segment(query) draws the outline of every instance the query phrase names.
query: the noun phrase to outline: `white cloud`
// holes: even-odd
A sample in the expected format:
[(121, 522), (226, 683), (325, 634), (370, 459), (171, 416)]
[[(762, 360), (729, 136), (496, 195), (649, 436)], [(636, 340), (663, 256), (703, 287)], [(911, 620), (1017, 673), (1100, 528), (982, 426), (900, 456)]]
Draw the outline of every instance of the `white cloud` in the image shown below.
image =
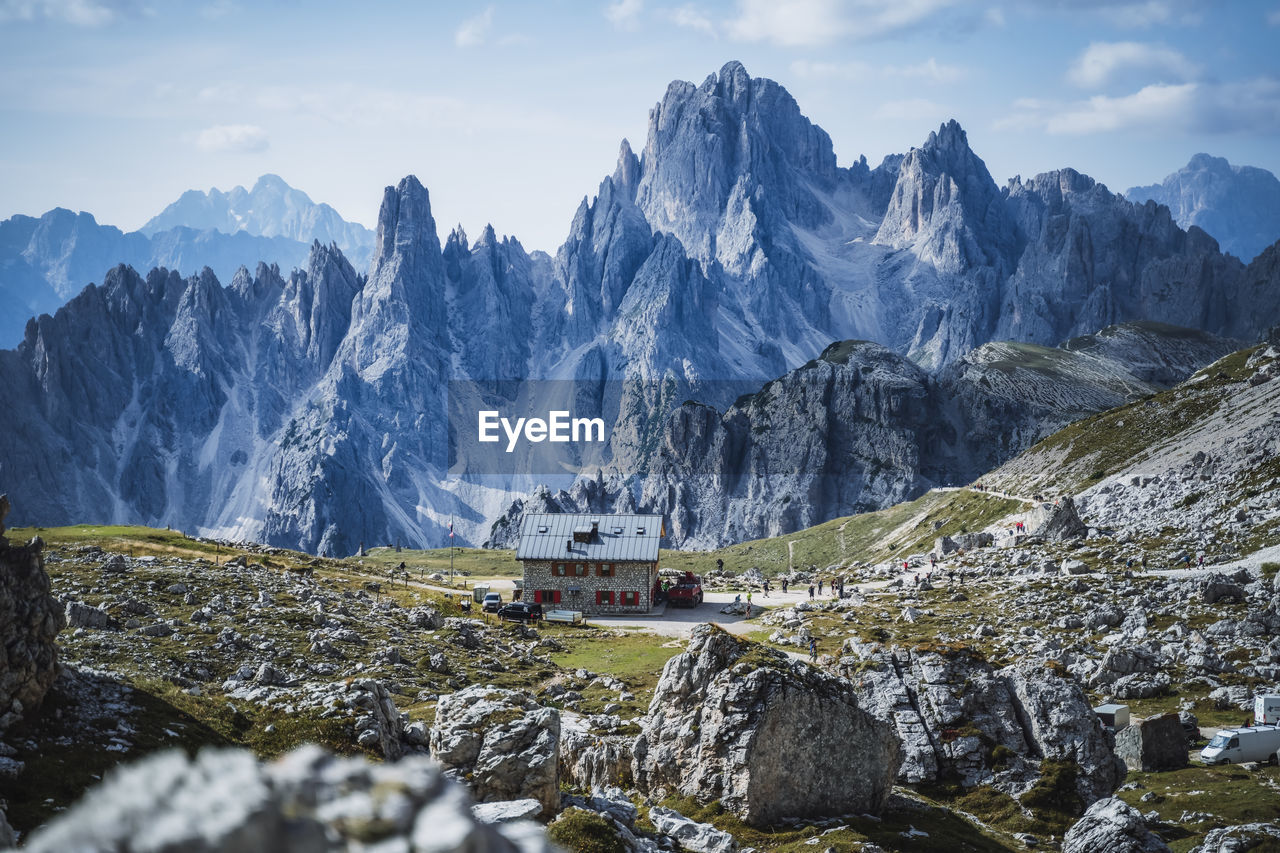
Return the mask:
[(43, 19), (58, 21), (84, 27), (99, 27), (110, 23), (116, 19), (118, 10), (115, 4), (98, 0), (0, 0), (0, 22), (9, 21), (22, 21), (27, 22)]
[(716, 28), (710, 17), (693, 5), (685, 5), (669, 11), (665, 14), (676, 26), (701, 32), (713, 37), (717, 35)]
[(729, 36), (740, 41), (769, 41), (787, 47), (805, 47), (825, 45), (844, 38), (865, 39), (892, 34), (934, 22), (936, 15), (948, 8), (960, 5), (959, 0), (738, 0), (738, 14), (728, 25)]
[(1132, 94), (1118, 97), (1098, 95), (1048, 118), (1044, 127), (1050, 134), (1063, 134), (1080, 135), (1124, 129), (1136, 126), (1164, 126), (1181, 123), (1192, 107), (1197, 87), (1193, 82), (1179, 85), (1159, 84), (1147, 86)]
[(1124, 96), (1096, 95), (1085, 100), (1065, 103), (1045, 100), (1023, 99), (1014, 103), (1012, 112), (996, 123), (996, 129), (1041, 129), (1052, 135), (1085, 135), (1137, 129), (1156, 133), (1179, 132), (1214, 133), (1247, 132), (1265, 134), (1280, 132), (1280, 81), (1272, 77), (1213, 84), (1206, 83), (1152, 84)]
[(1275, 27), (1280, 26), (1280, 8), (1278, 8), (1269, 12), (1266, 16), (1267, 23), (1271, 26)]
[(1199, 68), (1178, 51), (1163, 45), (1128, 42), (1094, 42), (1074, 61), (1067, 74), (1068, 81), (1081, 88), (1096, 89), (1104, 87), (1119, 77), (1136, 72), (1148, 76), (1159, 75), (1162, 82), (1191, 80), (1199, 74)]
[(268, 135), (262, 128), (254, 125), (217, 125), (202, 130), (196, 137), (195, 144), (199, 150), (210, 153), (232, 152), (237, 153), (250, 153), (264, 151), (269, 145)]
[(637, 29), (639, 16), (643, 9), (643, 0), (620, 0), (607, 6), (604, 13), (615, 28), (627, 30)]
[(481, 13), (463, 21), (455, 34), (455, 44), (459, 47), (471, 47), (480, 45), (484, 42), (492, 25), (494, 14), (494, 9), (491, 5)]

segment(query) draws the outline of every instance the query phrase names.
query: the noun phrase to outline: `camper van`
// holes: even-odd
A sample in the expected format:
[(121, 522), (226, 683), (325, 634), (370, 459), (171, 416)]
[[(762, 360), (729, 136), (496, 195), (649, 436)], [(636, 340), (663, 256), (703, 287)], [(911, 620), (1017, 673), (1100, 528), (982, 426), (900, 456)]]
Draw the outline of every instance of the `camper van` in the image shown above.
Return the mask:
[(1220, 730), (1200, 753), (1201, 759), (1208, 764), (1217, 764), (1255, 762), (1277, 763), (1276, 753), (1280, 746), (1280, 726), (1270, 725), (1258, 725), (1246, 727)]
[(1255, 698), (1255, 714), (1254, 723), (1260, 725), (1271, 725), (1280, 724), (1280, 695), (1270, 694), (1268, 695), (1260, 695)]

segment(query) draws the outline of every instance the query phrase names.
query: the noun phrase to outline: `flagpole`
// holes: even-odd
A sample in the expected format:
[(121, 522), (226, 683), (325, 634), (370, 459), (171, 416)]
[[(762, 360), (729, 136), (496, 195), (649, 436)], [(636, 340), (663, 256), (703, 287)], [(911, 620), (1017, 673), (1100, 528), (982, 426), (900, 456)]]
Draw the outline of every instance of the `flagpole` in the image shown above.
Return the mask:
[(451, 514), (451, 519), (449, 527), (450, 566), (450, 581), (449, 579), (450, 588), (452, 588), (454, 584), (454, 573), (453, 564), (454, 560), (453, 537), (454, 536), (453, 529), (453, 517)]

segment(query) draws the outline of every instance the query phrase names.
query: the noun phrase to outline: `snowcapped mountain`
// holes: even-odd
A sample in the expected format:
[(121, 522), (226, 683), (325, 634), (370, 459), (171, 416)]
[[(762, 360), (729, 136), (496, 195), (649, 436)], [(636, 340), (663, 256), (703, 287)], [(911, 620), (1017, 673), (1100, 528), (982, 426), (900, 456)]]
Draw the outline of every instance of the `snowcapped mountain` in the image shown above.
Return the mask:
[[(412, 176), (385, 190), (367, 277), (336, 246), (316, 242), (292, 273), (262, 263), (226, 278), (118, 266), (56, 313), (30, 324), (18, 349), (0, 353), (0, 490), (16, 494), (17, 522), (138, 521), (345, 555), (363, 543), (443, 544), (450, 517), (464, 542), (481, 543), (514, 499), (540, 484), (534, 475), (453, 471), (446, 415), (450, 380), (475, 380), (490, 400), (509, 402), (498, 380), (574, 379), (575, 415), (602, 417), (612, 428), (608, 464), (574, 483), (568, 493), (596, 504), (666, 513), (678, 542), (708, 543), (792, 526), (909, 497), (925, 485), (991, 468), (1051, 427), (1151, 388), (1162, 371), (1184, 372), (1213, 357), (1215, 335), (1255, 340), (1280, 307), (1280, 274), (1272, 252), (1247, 268), (1196, 227), (1182, 232), (1164, 206), (1132, 203), (1070, 169), (998, 188), (957, 123), (949, 122), (905, 155), (839, 167), (826, 133), (806, 119), (784, 88), (731, 63), (701, 84), (674, 82), (653, 111), (642, 157), (623, 144), (616, 169), (579, 208), (554, 259), (485, 229), (473, 243), (459, 230), (440, 239), (426, 189)], [(1187, 327), (1207, 335), (1204, 346), (1182, 334), (1103, 333), (1070, 349), (1045, 349), (1135, 319)], [(1136, 367), (1121, 370), (1107, 352), (1119, 352)], [(758, 392), (737, 402), (743, 384)]]
[(1280, 238), (1280, 181), (1269, 171), (1256, 167), (1231, 165), (1226, 159), (1201, 153), (1193, 156), (1186, 166), (1167, 176), (1161, 184), (1130, 188), (1124, 195), (1133, 202), (1152, 200), (1169, 208), (1177, 222), (1185, 229), (1196, 225), (1217, 239), (1223, 250), (1248, 262)]
[(307, 244), (317, 240), (323, 244), (336, 244), (357, 269), (366, 269), (373, 246), (374, 233), (362, 225), (346, 221), (328, 204), (313, 202), (305, 192), (292, 187), (277, 175), (267, 174), (260, 177), (250, 190), (238, 185), (226, 193), (214, 188), (206, 192), (189, 190), (138, 230), (149, 237), (179, 226), (200, 231), (213, 230), (227, 235), (242, 231), (253, 236), (280, 237)]

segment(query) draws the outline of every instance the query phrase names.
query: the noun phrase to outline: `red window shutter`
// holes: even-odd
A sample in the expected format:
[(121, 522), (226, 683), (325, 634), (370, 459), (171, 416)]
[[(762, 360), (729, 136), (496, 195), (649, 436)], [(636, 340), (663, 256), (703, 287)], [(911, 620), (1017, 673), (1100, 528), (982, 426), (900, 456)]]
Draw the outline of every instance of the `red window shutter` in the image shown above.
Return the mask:
[(559, 604), (561, 601), (561, 591), (557, 590), (553, 592), (554, 599), (554, 603)]
[(533, 593), (534, 599), (534, 603), (541, 603), (541, 592), (536, 590)]
[(602, 604), (602, 598), (603, 592), (597, 589), (596, 594), (596, 604), (598, 605)]

